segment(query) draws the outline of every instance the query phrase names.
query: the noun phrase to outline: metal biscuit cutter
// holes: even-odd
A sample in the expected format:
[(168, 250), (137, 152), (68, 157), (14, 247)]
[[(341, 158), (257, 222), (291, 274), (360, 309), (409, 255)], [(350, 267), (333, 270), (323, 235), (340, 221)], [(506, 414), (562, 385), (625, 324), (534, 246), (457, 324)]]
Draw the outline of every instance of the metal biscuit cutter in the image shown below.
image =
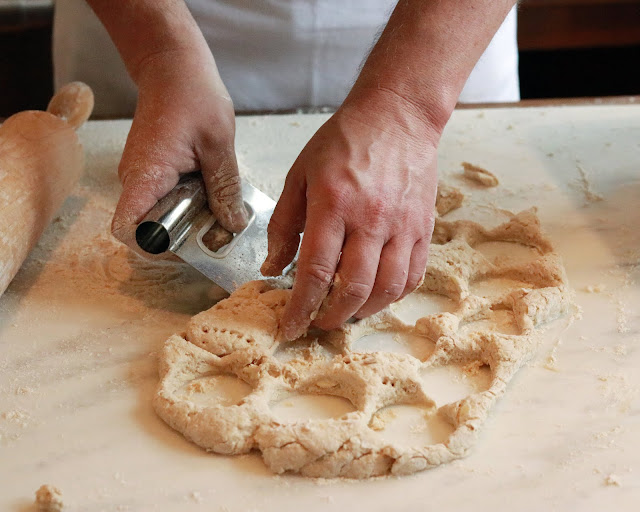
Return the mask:
[(275, 206), (275, 202), (256, 188), (246, 182), (242, 182), (242, 194), (249, 217), (248, 225), (242, 232), (235, 234), (230, 242), (215, 252), (206, 247), (201, 238), (215, 225), (216, 219), (208, 208), (203, 179), (198, 171), (182, 176), (175, 188), (155, 205), (136, 228), (135, 239), (140, 249), (152, 255), (158, 255), (169, 252), (175, 255), (230, 293), (243, 284), (252, 280), (263, 278), (260, 272), (260, 266), (267, 254), (267, 227)]

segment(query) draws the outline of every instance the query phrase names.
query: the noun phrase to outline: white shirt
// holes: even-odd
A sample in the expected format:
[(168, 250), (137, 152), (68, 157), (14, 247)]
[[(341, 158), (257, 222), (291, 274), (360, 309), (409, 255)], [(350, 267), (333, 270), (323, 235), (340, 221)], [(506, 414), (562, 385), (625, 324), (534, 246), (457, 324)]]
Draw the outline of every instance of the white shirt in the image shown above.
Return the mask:
[[(283, 109), (324, 106), (337, 107), (348, 93), (377, 35), (384, 26), (397, 0), (187, 0), (187, 4), (213, 52), (222, 78), (233, 100), (236, 111)], [(81, 80), (93, 87), (96, 97), (95, 114), (103, 116), (131, 116), (135, 110), (136, 89), (104, 27), (83, 0), (56, 0), (55, 7), (53, 42), (55, 87), (74, 80)], [(520, 98), (517, 69), (516, 12), (513, 8), (471, 74), (460, 96), (462, 102), (516, 101)]]

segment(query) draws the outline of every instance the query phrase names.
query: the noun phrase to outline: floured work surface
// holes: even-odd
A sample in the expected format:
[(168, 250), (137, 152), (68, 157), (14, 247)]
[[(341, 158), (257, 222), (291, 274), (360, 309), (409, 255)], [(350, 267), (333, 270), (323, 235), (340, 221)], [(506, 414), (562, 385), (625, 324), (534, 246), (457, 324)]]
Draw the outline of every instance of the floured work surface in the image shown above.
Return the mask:
[[(627, 106), (455, 111), (441, 142), (438, 167), (444, 180), (467, 196), (463, 205), (447, 215), (447, 221), (470, 219), (490, 229), (510, 220), (504, 210), (519, 212), (535, 204), (546, 236), (562, 260), (583, 318), (569, 326), (563, 318), (550, 324), (530, 362), (511, 379), (506, 393), (496, 402), (468, 457), (410, 476), (358, 480), (301, 478), (294, 474), (273, 475), (257, 451), (231, 457), (209, 454), (166, 425), (151, 407), (158, 385), (158, 359), (165, 341), (174, 333), (182, 333), (193, 316), (213, 306), (221, 293), (180, 265), (151, 263), (134, 257), (108, 236), (109, 221), (119, 192), (117, 166), (130, 122), (90, 122), (79, 132), (87, 154), (87, 172), (32, 256), (0, 300), (0, 472), (3, 476), (0, 510), (33, 509), (34, 492), (45, 483), (61, 490), (68, 511), (138, 510), (239, 512), (271, 510), (308, 512), (367, 508), (372, 511), (424, 509), (494, 511), (511, 504), (520, 511), (634, 509), (640, 499), (638, 424), (640, 302), (637, 263), (640, 259), (639, 107)], [(236, 142), (242, 174), (274, 198), (279, 195), (287, 168), (326, 115), (239, 118)], [(436, 413), (425, 427), (423, 406), (401, 405), (385, 407), (373, 415), (371, 426), (390, 443), (405, 440), (412, 444), (437, 443), (450, 437), (452, 425)], [(491, 376), (485, 366), (446, 364), (421, 375), (437, 407), (489, 389)], [(348, 400), (329, 395), (284, 395), (269, 408), (280, 420), (339, 417), (355, 409)], [(372, 333), (352, 344), (355, 352), (386, 351), (427, 360), (435, 346), (419, 336)], [(410, 325), (425, 313), (453, 312), (455, 302), (435, 294), (423, 294), (393, 310)], [(235, 403), (252, 390), (233, 376), (201, 382), (220, 391), (222, 403)], [(495, 173), (500, 185), (486, 188), (462, 176), (464, 161)], [(280, 362), (299, 357), (306, 345), (280, 346), (274, 355)], [(491, 260), (502, 249), (498, 242), (474, 247)], [(314, 349), (333, 357), (340, 352), (327, 343)], [(524, 261), (537, 253), (525, 250), (513, 262)], [(482, 279), (472, 289), (484, 293)], [(194, 385), (191, 394), (194, 400), (201, 395)]]
[[(424, 283), (407, 300), (412, 303), (420, 295), (435, 294), (452, 302), (452, 312), (429, 314), (425, 310), (413, 324), (402, 321), (392, 306), (371, 317), (329, 332), (312, 332), (296, 344), (305, 348), (299, 356), (282, 363), (274, 354), (287, 343), (278, 338), (278, 324), (291, 291), (265, 281), (253, 281), (190, 321), (183, 336), (174, 335), (166, 342), (160, 361), (161, 384), (155, 402), (156, 411), (168, 424), (205, 449), (224, 454), (241, 454), (257, 448), (272, 471), (297, 471), (306, 476), (364, 478), (389, 474), (405, 475), (455, 460), (469, 453), (492, 406), (516, 372), (533, 354), (538, 344), (536, 328), (569, 313), (571, 294), (561, 261), (542, 234), (534, 211), (524, 211), (491, 230), (469, 220), (447, 221), (446, 216), (457, 204), (447, 204), (446, 198), (462, 196), (454, 189), (442, 185), (438, 205), (444, 216), (437, 218)], [(269, 406), (291, 395), (326, 395), (344, 398), (356, 409), (337, 418), (282, 421)], [(380, 416), (386, 408), (410, 404), (423, 413), (415, 428), (427, 432), (442, 418), (451, 428), (450, 434), (433, 443), (405, 440), (390, 443), (382, 434), (386, 426)], [(452, 364), (475, 372), (485, 367), (489, 377), (488, 387), (451, 403), (440, 404), (435, 401), (438, 386), (429, 383), (429, 374)], [(373, 333), (414, 337), (424, 346), (423, 358), (383, 351), (361, 352), (353, 346)], [(219, 391), (208, 383), (235, 377), (251, 390), (236, 401), (220, 403)], [(331, 358), (321, 352), (324, 345), (339, 353)]]

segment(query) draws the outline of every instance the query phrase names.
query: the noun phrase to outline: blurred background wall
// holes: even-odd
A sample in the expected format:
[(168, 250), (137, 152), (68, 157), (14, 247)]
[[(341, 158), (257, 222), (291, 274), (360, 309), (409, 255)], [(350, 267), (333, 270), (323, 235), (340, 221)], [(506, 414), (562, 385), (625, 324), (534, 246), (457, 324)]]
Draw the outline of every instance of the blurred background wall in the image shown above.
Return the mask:
[[(519, 9), (519, 34), (521, 94), (523, 99), (629, 95), (640, 94), (640, 0), (522, 0)], [(0, 0), (0, 118), (25, 109), (43, 109), (52, 95), (51, 32), (53, 0)]]

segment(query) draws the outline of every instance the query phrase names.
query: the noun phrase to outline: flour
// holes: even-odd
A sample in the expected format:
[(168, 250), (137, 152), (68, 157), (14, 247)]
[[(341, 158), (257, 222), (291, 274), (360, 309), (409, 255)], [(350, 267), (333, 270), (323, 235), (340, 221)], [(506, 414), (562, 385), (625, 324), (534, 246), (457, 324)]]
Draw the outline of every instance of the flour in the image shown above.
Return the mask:
[(607, 475), (604, 479), (604, 484), (607, 486), (611, 486), (620, 487), (622, 486), (620, 478), (615, 474), (611, 474)]
[(602, 201), (604, 196), (593, 191), (592, 185), (587, 173), (583, 167), (580, 162), (576, 162), (576, 166), (579, 176), (578, 182), (579, 184), (579, 189), (583, 192), (585, 200), (585, 204)]
[(633, 408), (633, 404), (640, 393), (640, 389), (629, 377), (626, 373), (620, 371), (618, 372), (598, 375), (597, 378), (600, 383), (600, 389), (602, 397), (606, 403), (607, 408), (614, 408), (625, 414)]
[(599, 284), (595, 285), (588, 285), (584, 287), (583, 291), (587, 293), (601, 293), (605, 291), (606, 289), (606, 285), (602, 284)]
[(201, 493), (197, 491), (192, 491), (189, 495), (190, 499), (194, 502), (199, 504), (203, 502), (203, 499)]
[[(159, 358), (160, 383), (153, 403), (157, 414), (169, 425), (206, 450), (224, 454), (240, 454), (259, 449), (267, 466), (276, 473), (295, 472), (313, 478), (368, 478), (390, 474), (405, 475), (465, 457), (476, 442), (481, 425), (515, 373), (538, 349), (538, 328), (568, 312), (573, 298), (560, 260), (542, 233), (534, 209), (507, 215), (506, 221), (490, 229), (466, 219), (448, 221), (446, 212), (437, 218), (424, 281), (415, 294), (439, 294), (452, 302), (452, 311), (424, 315), (412, 324), (402, 321), (390, 307), (368, 318), (329, 332), (313, 332), (294, 343), (317, 348), (300, 352), (290, 351), (286, 360), (274, 356), (279, 346), (289, 346), (279, 333), (279, 324), (291, 290), (269, 280), (248, 282), (228, 298), (192, 318), (182, 333), (169, 337)], [(446, 438), (439, 442), (408, 444), (387, 441), (383, 434), (393, 415), (387, 408), (400, 405), (416, 406), (424, 411), (420, 424), (411, 425), (411, 432), (421, 432), (434, 417), (448, 425)], [(281, 421), (269, 406), (287, 396), (310, 395), (334, 396), (350, 401), (352, 409), (336, 418)], [(423, 375), (452, 366), (463, 367), (470, 376), (486, 367), (490, 376), (488, 385), (442, 405), (433, 398), (438, 392), (425, 383)], [(405, 353), (354, 351), (354, 344), (367, 335), (382, 332), (395, 336), (410, 335), (434, 347), (419, 357)], [(208, 381), (221, 378), (238, 380), (247, 390), (229, 401), (200, 399), (210, 388)], [(475, 247), (494, 242), (530, 247), (523, 258), (484, 254)], [(440, 198), (460, 197), (449, 188), (440, 186)], [(335, 352), (321, 355), (318, 346), (332, 346)], [(456, 199), (457, 205), (442, 209), (453, 212), (463, 201)]]
[(558, 372), (559, 370), (557, 364), (557, 345), (555, 345), (545, 359), (544, 368), (551, 371)]

